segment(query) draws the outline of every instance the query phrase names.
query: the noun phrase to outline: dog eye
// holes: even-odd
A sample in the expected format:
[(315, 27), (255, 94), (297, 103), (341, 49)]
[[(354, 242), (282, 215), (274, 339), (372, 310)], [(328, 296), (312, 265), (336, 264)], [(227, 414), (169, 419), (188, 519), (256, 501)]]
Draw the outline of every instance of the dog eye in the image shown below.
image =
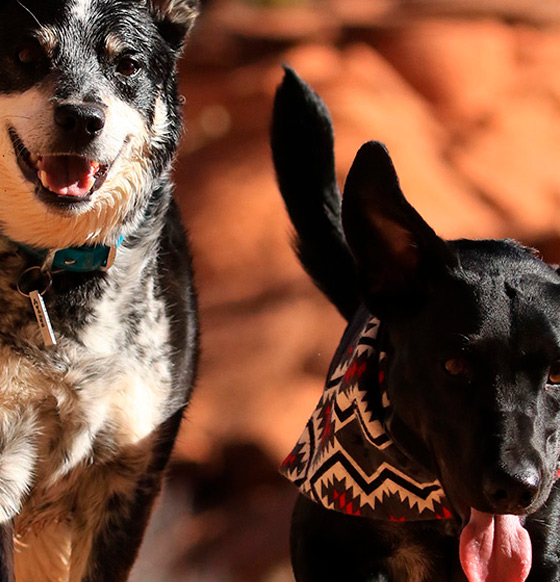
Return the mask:
[(131, 57), (127, 56), (121, 58), (118, 62), (116, 67), (116, 71), (120, 74), (124, 76), (130, 77), (134, 75), (139, 71), (141, 67), (140, 63)]
[(547, 383), (549, 384), (556, 385), (560, 385), (560, 361), (559, 361), (557, 362), (556, 362), (551, 366), (549, 371)]
[(467, 363), (464, 358), (458, 357), (453, 357), (455, 358), (450, 358), (444, 362), (444, 369), (448, 374), (456, 377), (461, 376), (469, 376), (469, 369)]

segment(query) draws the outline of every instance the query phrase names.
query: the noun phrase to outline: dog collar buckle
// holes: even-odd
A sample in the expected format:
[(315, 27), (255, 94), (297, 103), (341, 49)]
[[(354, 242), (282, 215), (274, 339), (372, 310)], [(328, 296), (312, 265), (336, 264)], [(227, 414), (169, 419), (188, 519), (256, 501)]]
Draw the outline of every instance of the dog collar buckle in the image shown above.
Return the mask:
[(106, 260), (105, 264), (99, 267), (99, 270), (104, 271), (108, 271), (106, 270), (110, 269), (114, 262), (115, 256), (116, 258), (117, 249), (117, 245), (111, 245), (113, 246), (109, 246)]

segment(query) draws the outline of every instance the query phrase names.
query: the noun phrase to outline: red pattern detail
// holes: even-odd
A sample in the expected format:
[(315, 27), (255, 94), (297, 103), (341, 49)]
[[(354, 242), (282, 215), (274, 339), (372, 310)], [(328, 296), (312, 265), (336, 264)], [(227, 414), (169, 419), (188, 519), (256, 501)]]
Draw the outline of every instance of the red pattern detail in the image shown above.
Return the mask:
[(332, 403), (329, 402), (325, 407), (322, 415), (322, 419), (323, 425), (320, 437), (321, 445), (323, 445), (327, 442), (330, 437), (332, 433)]
[(444, 506), (442, 506), (442, 513), (436, 513), (435, 515), (436, 519), (441, 520), (446, 519), (450, 519), (453, 517), (451, 512)]
[(450, 519), (453, 517), (451, 511), (450, 511), (445, 507), (443, 507), (443, 518), (446, 519)]
[(348, 490), (341, 493), (335, 490), (333, 492), (333, 499), (338, 510), (348, 515), (359, 516), (361, 515), (360, 508), (358, 507), (354, 510), (353, 505), (355, 504), (356, 500), (352, 498), (352, 493), (347, 497)]
[(362, 361), (359, 365), (357, 360), (354, 360), (345, 373), (344, 377), (344, 381), (347, 386), (359, 380), (364, 373), (366, 372), (367, 368), (367, 361)]
[(405, 521), (405, 517), (403, 517), (397, 518), (391, 515), (389, 517), (391, 522), (403, 522)]
[(339, 496), (338, 501), (339, 507), (343, 510), (346, 505), (346, 492), (344, 492)]
[(360, 511), (359, 508), (355, 510), (352, 509), (352, 504), (349, 503), (346, 507), (345, 510), (346, 514), (355, 516), (359, 516), (360, 515)]
[(344, 380), (346, 384), (350, 384), (351, 380), (355, 376), (357, 368), (357, 364), (356, 361), (352, 361), (354, 362), (350, 365), (345, 373)]
[(293, 450), (285, 459), (281, 464), (281, 467), (290, 467), (293, 465), (297, 458)]

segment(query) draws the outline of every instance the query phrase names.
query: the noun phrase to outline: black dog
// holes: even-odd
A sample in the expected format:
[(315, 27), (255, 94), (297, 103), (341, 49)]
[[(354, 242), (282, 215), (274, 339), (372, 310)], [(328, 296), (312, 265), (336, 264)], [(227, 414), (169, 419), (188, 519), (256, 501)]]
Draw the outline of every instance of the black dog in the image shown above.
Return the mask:
[(188, 398), (196, 367), (197, 327), (188, 248), (172, 193), (169, 171), (181, 130), (180, 109), (176, 86), (176, 62), (197, 10), (196, 0), (1, 0), (0, 11), (0, 325), (0, 581), (125, 582), (135, 559)]
[(557, 477), (560, 452), (560, 277), (556, 269), (540, 261), (533, 252), (510, 240), (442, 241), (405, 200), (387, 150), (377, 142), (366, 143), (359, 151), (347, 179), (342, 202), (335, 182), (332, 129), (328, 112), (316, 94), (288, 69), (276, 96), (272, 134), (272, 147), (279, 185), (296, 232), (299, 258), (311, 276), (350, 323), (331, 367), (325, 393), (298, 444), (283, 465), (283, 472), (302, 489), (293, 517), (292, 562), (298, 582), (441, 582), (445, 581), (496, 582), (550, 582), (560, 580), (559, 503)]

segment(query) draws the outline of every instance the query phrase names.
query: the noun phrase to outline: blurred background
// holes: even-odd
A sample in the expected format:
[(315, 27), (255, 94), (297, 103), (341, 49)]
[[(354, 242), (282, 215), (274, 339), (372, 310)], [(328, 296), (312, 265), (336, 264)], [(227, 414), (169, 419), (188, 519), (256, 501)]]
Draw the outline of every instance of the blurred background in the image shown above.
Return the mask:
[(275, 185), (268, 144), (268, 129), (275, 88), (282, 78), (282, 63), (289, 63), (326, 100), (335, 124), (337, 168), (341, 184), (359, 146), (371, 138), (387, 143), (408, 199), (443, 237), (513, 237), (538, 248), (547, 260), (560, 263), (560, 4), (554, 0), (207, 0), (181, 65), (181, 92), (185, 97), (186, 130), (176, 165), (177, 195), (192, 242), (200, 298), (203, 351), (198, 387), (178, 441), (165, 492), (159, 502), (132, 582), (292, 582), (288, 553), (289, 518), (296, 491), (277, 474), (277, 467), (294, 444), (320, 396), (325, 372), (344, 326), (342, 319), (312, 286), (292, 255), (290, 228)]

